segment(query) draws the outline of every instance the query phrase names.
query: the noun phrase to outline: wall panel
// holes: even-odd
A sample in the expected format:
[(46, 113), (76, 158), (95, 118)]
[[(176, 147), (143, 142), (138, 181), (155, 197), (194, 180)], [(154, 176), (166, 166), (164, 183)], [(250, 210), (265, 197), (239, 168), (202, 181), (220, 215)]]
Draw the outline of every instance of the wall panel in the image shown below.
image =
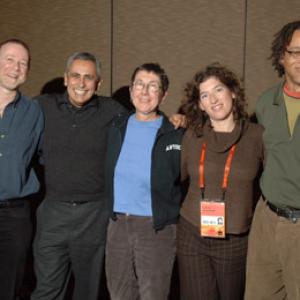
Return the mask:
[[(103, 83), (101, 93), (107, 95), (128, 84), (133, 69), (142, 62), (152, 61), (161, 63), (169, 75), (171, 83), (169, 94), (166, 103), (161, 107), (168, 113), (175, 112), (183, 95), (183, 86), (201, 66), (213, 61), (220, 61), (232, 68), (241, 76), (245, 75), (245, 88), (250, 101), (249, 112), (253, 111), (258, 94), (279, 80), (268, 59), (270, 45), (274, 33), (285, 23), (299, 18), (300, 14), (299, 0), (245, 0), (241, 1), (223, 0), (208, 1), (202, 0), (173, 1), (147, 0), (132, 1), (124, 0), (58, 0), (54, 1), (46, 0), (1, 0), (0, 21), (0, 40), (12, 37), (21, 38), (28, 42), (32, 50), (33, 61), (29, 79), (22, 90), (29, 95), (37, 95), (45, 83), (63, 74), (65, 61), (68, 55), (75, 51), (90, 51), (100, 56), (103, 62)], [(113, 34), (113, 48), (110, 42)]]
[(168, 1), (155, 0), (151, 1), (146, 0), (134, 1), (119, 0), (114, 2), (114, 40), (113, 59), (114, 63), (113, 74), (113, 86), (115, 90), (129, 83), (130, 77), (133, 70), (139, 64), (151, 61), (160, 63), (166, 70), (170, 78), (171, 84), (168, 97), (165, 104), (161, 107), (169, 114), (176, 111), (183, 94), (183, 87), (186, 81), (191, 79), (194, 73), (202, 66), (213, 61), (220, 61), (232, 67), (242, 76), (243, 65), (244, 19), (244, 2), (227, 0), (204, 1), (194, 0), (182, 1), (178, 0)]
[(102, 94), (110, 94), (110, 54), (111, 10), (110, 1), (88, 0), (83, 1), (75, 0), (58, 0), (54, 1), (48, 0), (32, 0), (24, 1), (18, 0), (14, 1), (4, 0), (0, 0), (5, 2), (1, 11), (1, 28), (5, 28), (0, 34), (1, 40), (9, 37), (16, 36), (27, 41), (32, 51), (33, 62), (28, 82), (24, 85), (23, 90), (26, 94), (35, 95), (39, 93), (44, 84), (53, 79), (63, 75), (66, 58), (72, 53), (76, 51), (90, 51), (100, 56), (103, 63), (103, 72), (104, 82), (102, 90)]
[(284, 24), (300, 19), (300, 4), (299, 0), (263, 0), (248, 0), (247, 27), (247, 35), (245, 67), (245, 86), (249, 101), (249, 111), (253, 113), (257, 98), (264, 90), (275, 84), (280, 80), (271, 65), (271, 62), (268, 58), (271, 52), (270, 49), (274, 34), (280, 30)]

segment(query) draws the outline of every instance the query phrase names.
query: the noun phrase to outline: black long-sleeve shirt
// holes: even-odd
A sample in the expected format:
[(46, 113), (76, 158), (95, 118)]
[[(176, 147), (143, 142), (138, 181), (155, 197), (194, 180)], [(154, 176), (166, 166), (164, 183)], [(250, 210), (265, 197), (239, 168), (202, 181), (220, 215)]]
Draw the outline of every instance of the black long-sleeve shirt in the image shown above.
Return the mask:
[(42, 148), (42, 158), (45, 169), (46, 198), (61, 201), (103, 201), (104, 183), (104, 157), (107, 140), (107, 131), (108, 125), (114, 116), (123, 111), (123, 107), (111, 99), (104, 97), (94, 97), (87, 104), (81, 108), (76, 108), (69, 102), (67, 94), (45, 95), (37, 97), (44, 113), (45, 121), (45, 127)]

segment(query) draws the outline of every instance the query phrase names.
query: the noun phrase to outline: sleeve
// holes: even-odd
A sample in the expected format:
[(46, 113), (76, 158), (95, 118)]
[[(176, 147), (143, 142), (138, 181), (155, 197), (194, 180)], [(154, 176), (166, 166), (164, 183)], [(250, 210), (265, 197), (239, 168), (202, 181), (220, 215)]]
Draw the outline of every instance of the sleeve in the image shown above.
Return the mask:
[(112, 99), (112, 102), (115, 108), (115, 115), (124, 114), (124, 113), (128, 113), (128, 109), (126, 109), (126, 107), (119, 102), (114, 99)]
[(182, 142), (181, 153), (181, 180), (182, 182), (188, 179), (189, 176), (188, 171), (188, 142), (190, 138), (190, 132), (188, 131), (186, 131), (183, 136)]
[(255, 113), (257, 120), (259, 124), (263, 125), (263, 118), (264, 104), (265, 100), (264, 102), (264, 97), (262, 96), (258, 98), (255, 109)]
[(261, 161), (264, 168), (265, 165), (267, 152), (263, 141), (263, 135), (264, 129), (261, 125), (261, 134), (260, 138), (261, 148)]
[(37, 151), (36, 151), (38, 163), (42, 165), (44, 164), (42, 148), (43, 142), (44, 129), (45, 125), (45, 120), (43, 111), (41, 106), (41, 102), (40, 102), (42, 98), (40, 95), (39, 97), (35, 97), (33, 100), (37, 105), (39, 109), (39, 117), (37, 121), (36, 131), (37, 139), (38, 137)]

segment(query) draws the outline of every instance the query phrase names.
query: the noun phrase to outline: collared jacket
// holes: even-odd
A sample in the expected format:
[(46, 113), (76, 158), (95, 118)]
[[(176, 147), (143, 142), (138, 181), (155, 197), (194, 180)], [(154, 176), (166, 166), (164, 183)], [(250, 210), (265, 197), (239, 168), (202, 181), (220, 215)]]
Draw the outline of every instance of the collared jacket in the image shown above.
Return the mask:
[[(153, 217), (153, 227), (157, 230), (161, 229), (166, 225), (176, 223), (179, 213), (181, 201), (182, 200), (180, 178), (180, 162), (181, 142), (183, 133), (182, 129), (175, 129), (174, 127), (162, 113), (163, 117), (162, 127), (158, 130), (152, 151), (151, 168), (151, 201)], [(122, 146), (124, 139), (128, 121), (130, 114), (119, 115), (111, 124), (108, 136), (105, 173), (106, 177), (106, 193), (107, 207), (112, 218), (115, 217), (113, 212), (114, 194), (114, 173), (116, 165)]]
[(264, 171), (261, 180), (261, 185), (262, 191), (267, 200), (278, 206), (288, 206), (300, 209), (300, 121), (298, 116), (292, 136), (289, 130), (286, 108), (283, 95), (283, 91), (284, 81), (268, 90), (259, 98), (256, 108), (256, 113), (259, 123), (263, 125), (264, 129), (263, 139), (266, 151), (266, 157)]

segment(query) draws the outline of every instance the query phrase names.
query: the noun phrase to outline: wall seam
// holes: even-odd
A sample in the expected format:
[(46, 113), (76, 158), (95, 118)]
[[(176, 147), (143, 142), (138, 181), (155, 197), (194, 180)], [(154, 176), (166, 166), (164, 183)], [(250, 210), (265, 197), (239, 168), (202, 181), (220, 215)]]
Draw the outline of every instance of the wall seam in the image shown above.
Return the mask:
[(247, 31), (248, 9), (248, 0), (245, 0), (245, 6), (244, 23), (244, 31), (243, 48), (243, 66), (242, 77), (242, 81), (245, 88), (246, 76), (246, 63), (247, 45)]
[(113, 92), (113, 77), (114, 59), (114, 53), (113, 49), (114, 45), (114, 0), (111, 0), (111, 6), (110, 8), (111, 12), (110, 21), (111, 19), (110, 34), (110, 96), (112, 96)]

